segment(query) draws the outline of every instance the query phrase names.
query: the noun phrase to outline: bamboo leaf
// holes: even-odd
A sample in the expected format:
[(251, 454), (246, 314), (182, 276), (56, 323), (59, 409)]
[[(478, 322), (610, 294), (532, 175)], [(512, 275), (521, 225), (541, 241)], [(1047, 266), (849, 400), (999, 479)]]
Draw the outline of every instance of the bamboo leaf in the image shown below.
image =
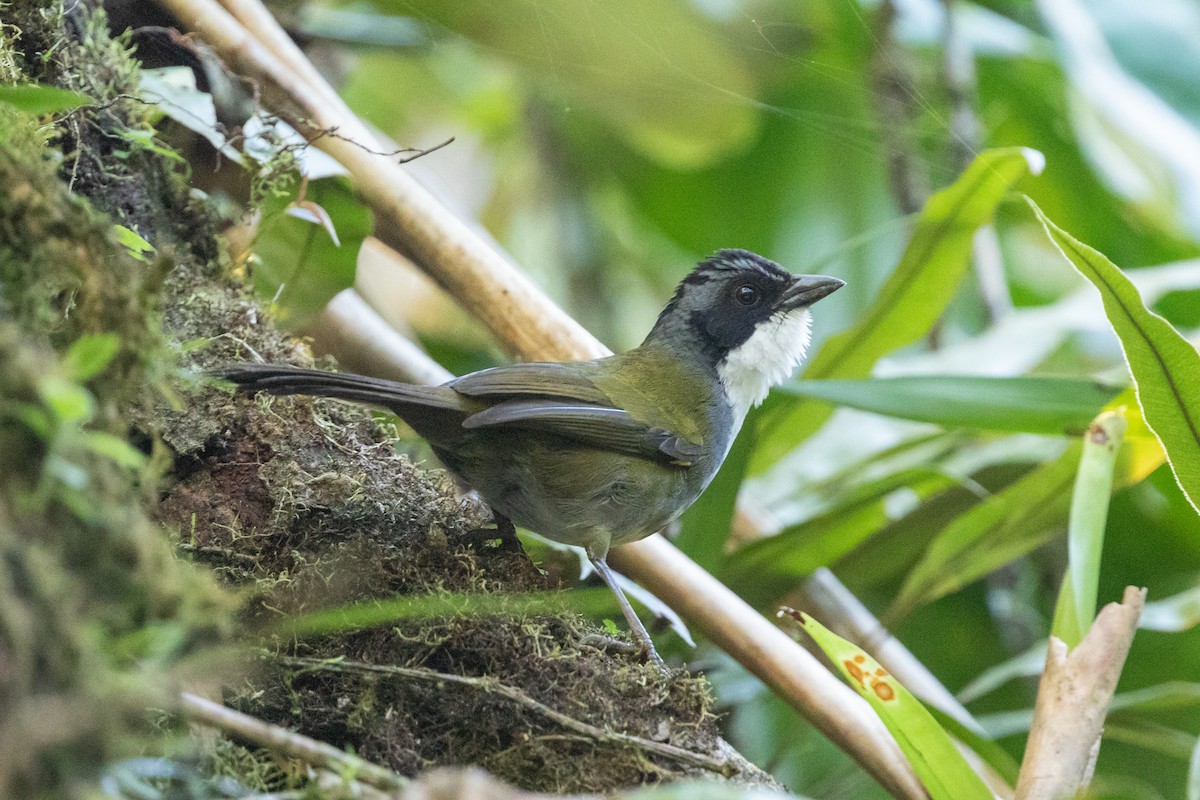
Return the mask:
[(895, 515), (889, 506), (896, 493), (905, 492), (915, 504), (958, 483), (954, 477), (929, 468), (898, 471), (866, 486), (842, 503), (817, 517), (789, 527), (774, 536), (759, 539), (739, 548), (727, 558), (720, 575), (721, 579), (752, 605), (760, 606), (780, 597), (817, 568), (829, 565), (861, 545), (893, 520)]
[(1066, 517), (1070, 488), (1075, 474), (1081, 448), (1077, 442), (1060, 457), (1038, 467), (1004, 490), (971, 509), (955, 520), (937, 535), (920, 561), (909, 574), (886, 617), (892, 619), (905, 615), (919, 606), (957, 590), (1041, 544), (1053, 533), (1053, 526)]
[[(1069, 501), (1082, 450), (1082, 442), (1077, 441), (1057, 458), (1038, 467), (1010, 486), (966, 512), (941, 530), (908, 576), (888, 614), (890, 619), (909, 613), (917, 607), (955, 591), (1042, 544), (1055, 534), (1067, 520)], [(1149, 433), (1132, 403), (1133, 398), (1131, 389), (1120, 394), (1108, 404), (1107, 409), (1120, 410), (1129, 425), (1123, 446), (1117, 454), (1114, 484), (1117, 488), (1139, 483), (1163, 463), (1161, 447)]]
[(843, 406), (885, 415), (948, 426), (1004, 431), (1061, 434), (1082, 431), (1119, 390), (1093, 381), (1068, 378), (1038, 377), (919, 376), (854, 380), (803, 380), (787, 385), (780, 390), (785, 394), (822, 400)]
[(1068, 529), (1068, 565), (1058, 601), (1052, 629), (1054, 634), (1072, 648), (1078, 645), (1087, 633), (1095, 616), (1101, 557), (1117, 456), (1127, 425), (1123, 415), (1108, 410), (1099, 416), (1083, 437), (1082, 452), (1073, 490)]
[(788, 613), (800, 622), (807, 633), (844, 675), (848, 682), (872, 707), (895, 738), (933, 800), (993, 800), (992, 793), (959, 752), (950, 737), (922, 703), (861, 648), (831, 632), (810, 616), (784, 608), (781, 613)]
[(1159, 440), (1179, 486), (1193, 507), (1200, 510), (1200, 353), (1164, 319), (1147, 308), (1135, 287), (1119, 268), (1097, 251), (1076, 240), (1052, 222), (1030, 199), (1030, 205), (1056, 247), (1070, 263), (1100, 291), (1106, 313), (1120, 341), (1133, 377), (1137, 397), (1146, 423)]
[[(1012, 184), (1029, 173), (1039, 173), (1044, 159), (1040, 153), (1022, 147), (983, 151), (952, 185), (932, 195), (918, 219), (914, 232), (895, 269), (857, 325), (827, 340), (802, 373), (806, 379), (865, 378), (879, 357), (919, 340), (941, 316), (967, 270), (974, 231), (989, 222)], [(763, 420), (764, 435), (752, 463), (752, 472), (762, 472), (823, 424), (832, 412), (827, 404), (793, 397), (789, 402), (779, 402)]]

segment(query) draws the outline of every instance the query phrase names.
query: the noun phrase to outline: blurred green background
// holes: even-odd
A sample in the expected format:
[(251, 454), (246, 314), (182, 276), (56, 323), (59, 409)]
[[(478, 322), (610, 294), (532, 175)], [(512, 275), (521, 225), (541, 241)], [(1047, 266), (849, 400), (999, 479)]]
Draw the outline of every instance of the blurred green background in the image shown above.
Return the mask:
[[(361, 117), (406, 147), (452, 143), (412, 163), (412, 172), (465, 217), (476, 220), (565, 308), (616, 351), (637, 345), (675, 284), (699, 258), (720, 247), (751, 248), (795, 271), (835, 274), (849, 285), (817, 308), (814, 353), (833, 335), (859, 325), (841, 347), (863, 363), (827, 356), (811, 378), (950, 376), (939, 383), (878, 384), (891, 417), (778, 391), (753, 421), (722, 476), (676, 539), (685, 550), (766, 612), (793, 595), (814, 567), (829, 566), (950, 689), (966, 692), (969, 708), (1018, 760), (1041, 659), (983, 686), (975, 681), (1045, 641), (1066, 560), (1067, 503), (1078, 455), (1068, 449), (1091, 417), (1130, 381), (1120, 348), (1094, 290), (1054, 248), (1020, 193), (1027, 193), (1057, 224), (1122, 267), (1154, 309), (1194, 342), (1200, 309), (1200, 6), (1192, 0), (941, 0), (758, 2), (727, 0), (378, 0), (369, 2), (287, 4), (278, 11), (309, 38), (308, 49)], [(1131, 434), (1111, 504), (1099, 600), (1116, 600), (1127, 583), (1147, 587), (1155, 606), (1133, 647), (1102, 748), (1091, 797), (1183, 798), (1200, 719), (1200, 521), (1151, 441)], [(664, 633), (664, 647), (704, 669), (714, 682), (733, 744), (804, 796), (883, 797), (877, 786), (752, 678), (703, 641), (695, 651)], [(489, 338), (421, 281), (392, 267), (359, 263), (358, 288), (385, 316), (410, 324), (431, 353), (457, 373), (503, 361)], [(977, 168), (995, 195), (959, 184), (982, 218), (964, 228), (919, 231), (901, 260), (930, 194), (954, 183), (981, 152), (1026, 147), (1045, 157), (1040, 175), (1019, 175), (1042, 160), (1013, 153)], [(938, 536), (1010, 488), (1009, 498), (966, 549), (946, 559)], [(776, 537), (759, 542), (726, 541), (734, 494), (739, 491), (744, 508)], [(884, 315), (866, 316), (899, 264), (896, 282), (914, 289)], [(871, 405), (868, 387), (830, 385), (828, 398)]]

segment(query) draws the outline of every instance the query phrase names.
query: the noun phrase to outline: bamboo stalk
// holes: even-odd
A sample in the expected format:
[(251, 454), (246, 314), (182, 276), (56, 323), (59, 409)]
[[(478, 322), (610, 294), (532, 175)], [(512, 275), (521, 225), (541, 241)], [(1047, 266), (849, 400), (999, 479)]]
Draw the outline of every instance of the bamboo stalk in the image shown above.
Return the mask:
[(184, 691), (180, 696), (183, 713), (193, 721), (216, 728), (227, 734), (239, 737), (266, 748), (342, 774), (352, 774), (358, 781), (388, 792), (398, 792), (409, 784), (405, 777), (325, 743), (236, 711), (220, 704)]

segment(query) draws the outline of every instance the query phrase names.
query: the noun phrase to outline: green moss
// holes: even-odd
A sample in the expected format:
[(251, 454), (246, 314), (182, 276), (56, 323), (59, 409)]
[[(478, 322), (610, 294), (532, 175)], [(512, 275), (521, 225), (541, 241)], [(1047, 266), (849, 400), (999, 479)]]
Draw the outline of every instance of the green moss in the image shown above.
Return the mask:
[[(93, 794), (98, 770), (114, 758), (142, 752), (155, 732), (146, 719), (148, 706), (170, 703), (178, 669), (207, 644), (227, 636), (232, 605), (209, 575), (176, 558), (161, 531), (142, 511), (153, 477), (122, 465), (136, 461), (136, 452), (103, 431), (126, 434), (125, 410), (147, 404), (169, 363), (158, 310), (160, 287), (172, 260), (164, 256), (149, 265), (131, 260), (112, 238), (113, 221), (68, 188), (76, 161), (57, 148), (70, 138), (61, 131), (98, 125), (99, 108), (67, 118), (58, 129), (5, 108), (0, 118), (0, 453), (0, 628), (0, 797), (72, 797)], [(70, 84), (67, 75), (87, 73), (93, 95), (127, 86), (103, 70), (88, 70), (84, 57), (122, 59), (121, 51), (97, 36), (70, 39), (76, 23), (94, 34), (96, 23), (83, 7), (73, 19), (55, 7), (18, 3), (4, 8), (5, 27), (0, 32), (0, 71), (5, 79)], [(106, 333), (118, 343), (114, 357), (98, 361), (85, 383), (60, 362), (62, 355), (83, 336)], [(131, 74), (127, 59), (111, 72)]]
[[(98, 102), (42, 129), (0, 112), (0, 169), (0, 317), (0, 410), (45, 405), (40, 382), (58, 374), (57, 355), (86, 333), (117, 333), (120, 352), (86, 387), (98, 406), (90, 424), (124, 435), (131, 426), (145, 451), (168, 455), (164, 482), (132, 476), (82, 444), (87, 430), (76, 423), (64, 438), (37, 433), (19, 413), (0, 416), (0, 448), (13, 455), (0, 469), (0, 652), (20, 665), (11, 686), (0, 670), (0, 783), (0, 796), (31, 796), (86, 785), (99, 765), (134, 746), (149, 747), (139, 712), (165, 695), (179, 661), (223, 624), (224, 596), (203, 573), (171, 557), (163, 533), (138, 510), (152, 496), (154, 521), (171, 531), (178, 549), (209, 567), (245, 598), (240, 621), (246, 638), (278, 655), (424, 666), (453, 675), (489, 676), (586, 723), (707, 751), (721, 750), (704, 680), (656, 670), (583, 644), (596, 628), (573, 613), (401, 621), (393, 626), (302, 642), (272, 637), (269, 627), (282, 615), (377, 598), (447, 592), (487, 595), (554, 588), (521, 551), (495, 546), (477, 533), (486, 516), (461, 506), (444, 474), (421, 470), (394, 452), (389, 430), (364, 410), (329, 401), (233, 397), (196, 376), (203, 369), (246, 358), (313, 364), (307, 348), (269, 325), (241, 278), (225, 271), (211, 211), (187, 190), (187, 170), (135, 132), (150, 133), (142, 106), (125, 98), (136, 75), (124, 42), (109, 40), (94, 4), (17, 0), (5, 6), (0, 58), (9, 53), (22, 78), (89, 92)], [(523, 787), (557, 791), (601, 790), (684, 775), (689, 771), (638, 750), (569, 736), (554, 723), (492, 695), (442, 685), (295, 668), (268, 658), (231, 698), (251, 712), (410, 774), (435, 764), (476, 763)], [(207, 764), (260, 789), (296, 786), (297, 768), (218, 739)], [(44, 746), (12, 748), (5, 743), (33, 740), (28, 716), (14, 706), (43, 695), (79, 712), (70, 725), (46, 725)], [(112, 241), (113, 222), (135, 229), (158, 249), (153, 264), (131, 261)]]

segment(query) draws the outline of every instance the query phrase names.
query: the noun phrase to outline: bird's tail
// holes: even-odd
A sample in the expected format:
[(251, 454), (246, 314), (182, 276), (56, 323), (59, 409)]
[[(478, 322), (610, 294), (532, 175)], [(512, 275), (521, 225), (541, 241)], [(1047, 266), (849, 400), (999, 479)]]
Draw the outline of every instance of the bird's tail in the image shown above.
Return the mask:
[(445, 387), (414, 385), (347, 373), (338, 373), (272, 364), (238, 364), (211, 370), (208, 375), (236, 384), (240, 390), (251, 393), (261, 391), (276, 395), (312, 395), (353, 401), (389, 409), (410, 424), (422, 435), (436, 442), (447, 434), (461, 432), (460, 423), (471, 411), (467, 406), (468, 401), (452, 389)]

